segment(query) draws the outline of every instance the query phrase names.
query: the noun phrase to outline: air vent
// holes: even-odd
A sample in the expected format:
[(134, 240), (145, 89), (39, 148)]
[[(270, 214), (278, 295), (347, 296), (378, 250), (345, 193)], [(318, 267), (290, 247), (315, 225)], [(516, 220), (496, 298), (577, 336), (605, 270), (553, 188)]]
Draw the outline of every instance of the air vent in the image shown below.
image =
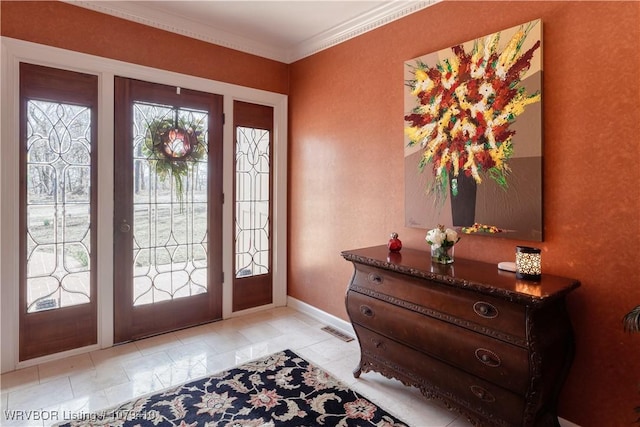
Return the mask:
[(354, 340), (354, 338), (330, 326), (326, 326), (321, 328), (324, 331), (345, 342), (349, 342)]

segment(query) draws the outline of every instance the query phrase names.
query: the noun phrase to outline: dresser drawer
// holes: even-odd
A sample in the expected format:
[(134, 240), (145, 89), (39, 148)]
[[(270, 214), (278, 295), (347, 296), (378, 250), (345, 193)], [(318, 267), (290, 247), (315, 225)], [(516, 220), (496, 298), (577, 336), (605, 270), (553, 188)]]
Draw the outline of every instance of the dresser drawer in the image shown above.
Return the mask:
[(528, 357), (528, 352), (523, 348), (495, 339), (491, 338), (452, 324), (414, 312), (356, 292), (349, 292), (347, 299), (347, 308), (351, 321), (437, 358), (487, 380), (518, 393), (525, 394), (530, 383)]
[(449, 322), (477, 330), (522, 346), (526, 346), (526, 336), (525, 307), (523, 306), (476, 292), (458, 289), (430, 280), (410, 277), (406, 275), (361, 264), (356, 264), (356, 272), (350, 285), (351, 289), (394, 303), (398, 300), (404, 301), (404, 305)]
[(446, 364), (423, 354), (358, 325), (353, 325), (360, 341), (365, 369), (368, 360), (378, 365), (373, 367), (390, 377), (395, 376), (408, 380), (412, 384), (426, 387), (427, 391), (434, 392), (444, 398), (464, 407), (497, 425), (509, 426), (521, 425), (524, 409), (524, 401), (523, 397)]

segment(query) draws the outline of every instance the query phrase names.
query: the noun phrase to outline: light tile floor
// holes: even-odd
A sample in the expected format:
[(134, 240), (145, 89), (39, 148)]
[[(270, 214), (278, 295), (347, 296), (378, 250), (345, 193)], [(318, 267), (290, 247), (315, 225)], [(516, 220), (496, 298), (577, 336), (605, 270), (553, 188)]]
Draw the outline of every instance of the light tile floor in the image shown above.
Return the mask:
[[(351, 375), (359, 360), (359, 348), (356, 340), (346, 343), (320, 329), (324, 325), (310, 317), (290, 308), (283, 307), (191, 328), (23, 369), (2, 375), (0, 382), (2, 414), (0, 426), (49, 426), (57, 422), (111, 407), (134, 397), (150, 393), (235, 366), (256, 358), (289, 348), (307, 360), (321, 367), (363, 395), (413, 427), (470, 427), (466, 420), (435, 402), (426, 400), (416, 389), (406, 387), (396, 380), (389, 380), (374, 372), (369, 372), (356, 379)], [(12, 417), (20, 415), (22, 419), (7, 419)], [(26, 420), (28, 416), (41, 418)]]

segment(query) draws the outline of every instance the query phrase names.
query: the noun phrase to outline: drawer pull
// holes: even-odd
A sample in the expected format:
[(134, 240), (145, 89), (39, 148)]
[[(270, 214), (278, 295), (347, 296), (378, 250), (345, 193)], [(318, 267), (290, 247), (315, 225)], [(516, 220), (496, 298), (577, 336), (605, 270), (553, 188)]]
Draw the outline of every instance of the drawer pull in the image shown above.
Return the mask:
[(473, 306), (475, 313), (484, 318), (494, 318), (498, 316), (498, 311), (496, 307), (489, 303), (481, 301), (477, 301)]
[(365, 305), (361, 305), (360, 308), (361, 313), (365, 316), (369, 317), (373, 317), (374, 313), (374, 311), (369, 307)]
[(472, 392), (475, 396), (483, 401), (488, 402), (495, 402), (495, 398), (492, 394), (482, 387), (475, 385), (471, 385), (470, 388)]
[(482, 348), (477, 348), (475, 353), (476, 358), (482, 363), (490, 367), (499, 367), (501, 364), (501, 359), (497, 354), (490, 350)]
[(377, 274), (373, 273), (369, 273), (368, 278), (368, 279), (371, 283), (376, 284), (378, 285), (383, 283), (383, 277)]

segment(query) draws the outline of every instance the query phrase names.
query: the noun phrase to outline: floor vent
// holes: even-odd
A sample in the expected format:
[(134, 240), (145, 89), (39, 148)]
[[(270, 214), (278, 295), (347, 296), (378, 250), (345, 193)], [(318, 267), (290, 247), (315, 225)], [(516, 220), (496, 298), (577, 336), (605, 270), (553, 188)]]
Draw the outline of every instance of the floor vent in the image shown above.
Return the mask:
[(327, 326), (320, 328), (324, 331), (340, 339), (345, 342), (349, 342), (354, 340), (354, 338), (330, 326)]

